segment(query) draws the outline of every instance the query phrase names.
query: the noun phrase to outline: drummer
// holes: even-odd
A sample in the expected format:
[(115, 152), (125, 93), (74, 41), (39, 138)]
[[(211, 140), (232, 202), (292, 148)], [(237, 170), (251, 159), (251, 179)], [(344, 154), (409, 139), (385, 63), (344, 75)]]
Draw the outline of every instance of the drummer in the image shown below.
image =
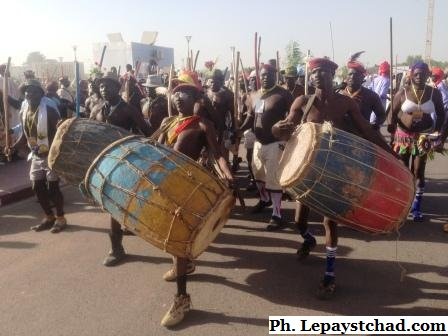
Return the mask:
[[(166, 118), (162, 123), (161, 128), (163, 131), (159, 138), (159, 142), (172, 146), (174, 150), (181, 152), (196, 161), (199, 159), (203, 147), (207, 147), (214, 156), (219, 166), (226, 178), (232, 187), (233, 182), (233, 178), (227, 163), (218, 145), (216, 133), (212, 122), (198, 115), (194, 114), (194, 106), (201, 96), (201, 88), (196, 73), (188, 71), (183, 71), (178, 77), (183, 80), (173, 89), (173, 102), (179, 114), (178, 116)], [(186, 258), (174, 257), (174, 268), (170, 270), (164, 275), (164, 279), (169, 281), (172, 280), (177, 280), (177, 294), (175, 295), (174, 302), (160, 323), (166, 327), (171, 327), (181, 322), (186, 314), (191, 308), (191, 300), (189, 295), (186, 291), (187, 278), (187, 274), (193, 272), (194, 268), (194, 264)]]
[[(108, 123), (131, 131), (143, 133), (145, 136), (149, 136), (151, 131), (149, 126), (145, 121), (141, 112), (127, 103), (120, 97), (119, 92), (121, 85), (117, 76), (110, 72), (103, 77), (97, 80), (101, 96), (104, 101), (100, 104), (94, 106), (90, 115), (90, 119)], [(119, 223), (111, 217), (110, 222), (110, 237), (112, 248), (105, 260), (102, 262), (106, 266), (114, 266), (124, 259), (126, 255), (122, 243), (123, 232)]]
[[(315, 58), (309, 61), (309, 67), (311, 74), (311, 79), (316, 89), (315, 94), (307, 96), (298, 97), (293, 103), (286, 119), (275, 124), (272, 129), (273, 134), (279, 139), (288, 140), (297, 125), (302, 122), (309, 122), (322, 123), (329, 120), (336, 128), (348, 131), (347, 125), (354, 125), (359, 131), (362, 137), (376, 144), (389, 152), (392, 152), (379, 133), (373, 130), (361, 114), (356, 102), (345, 95), (334, 92), (333, 87), (333, 79), (338, 65), (327, 58)], [(330, 298), (336, 289), (335, 274), (335, 262), (338, 238), (337, 231), (337, 223), (325, 216), (324, 221), (326, 244), (326, 266), (325, 273), (320, 285), (318, 294), (320, 298)], [(316, 245), (316, 240), (309, 231), (307, 219), (309, 211), (309, 207), (303, 206), (306, 210), (296, 214), (300, 233), (305, 240), (298, 252), (306, 256)]]

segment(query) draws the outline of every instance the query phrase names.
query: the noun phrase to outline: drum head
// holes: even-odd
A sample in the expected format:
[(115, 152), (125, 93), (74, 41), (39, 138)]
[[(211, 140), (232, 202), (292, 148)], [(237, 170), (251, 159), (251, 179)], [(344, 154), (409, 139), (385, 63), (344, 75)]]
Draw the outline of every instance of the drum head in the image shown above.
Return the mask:
[(317, 137), (316, 135), (321, 127), (321, 124), (312, 123), (308, 122), (299, 126), (293, 133), (286, 145), (279, 164), (279, 172), (278, 170), (280, 185), (283, 187), (291, 187), (303, 176), (312, 161), (312, 156), (317, 143)]

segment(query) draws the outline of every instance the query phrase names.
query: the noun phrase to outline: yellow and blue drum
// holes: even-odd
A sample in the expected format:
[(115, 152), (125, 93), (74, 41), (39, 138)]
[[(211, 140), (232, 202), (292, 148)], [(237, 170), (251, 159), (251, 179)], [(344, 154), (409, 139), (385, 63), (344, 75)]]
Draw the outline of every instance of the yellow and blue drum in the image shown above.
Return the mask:
[(85, 177), (85, 186), (92, 199), (114, 218), (143, 239), (175, 256), (194, 259), (202, 253), (218, 234), (224, 225), (234, 204), (233, 193), (225, 184), (188, 157), (173, 150), (141, 136), (129, 136), (113, 143), (104, 149), (91, 165)]

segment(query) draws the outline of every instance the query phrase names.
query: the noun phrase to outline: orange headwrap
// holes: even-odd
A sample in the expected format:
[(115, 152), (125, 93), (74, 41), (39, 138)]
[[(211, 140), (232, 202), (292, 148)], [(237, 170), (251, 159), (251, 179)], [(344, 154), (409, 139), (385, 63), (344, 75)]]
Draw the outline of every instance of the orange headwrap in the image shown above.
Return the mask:
[(379, 65), (379, 69), (378, 71), (379, 75), (385, 76), (389, 76), (390, 69), (390, 65), (386, 60)]
[(432, 69), (432, 73), (433, 79), (436, 85), (437, 85), (442, 81), (444, 77), (444, 73), (442, 69), (438, 67), (433, 67)]

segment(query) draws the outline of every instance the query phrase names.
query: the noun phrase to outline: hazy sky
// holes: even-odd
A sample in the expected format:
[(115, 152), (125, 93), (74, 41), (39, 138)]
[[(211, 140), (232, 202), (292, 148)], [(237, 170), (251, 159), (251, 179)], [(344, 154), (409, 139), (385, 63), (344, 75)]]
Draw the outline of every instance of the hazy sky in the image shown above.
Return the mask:
[[(181, 67), (181, 60), (186, 53), (187, 46), (185, 35), (191, 35), (190, 48), (201, 51), (198, 64), (201, 69), (204, 62), (219, 57), (218, 67), (224, 68), (229, 63), (231, 56), (230, 45), (240, 50), (245, 67), (253, 64), (254, 31), (262, 35), (261, 56), (262, 61), (275, 57), (275, 52), (279, 50), (281, 59), (285, 53), (285, 47), (290, 40), (298, 41), (303, 51), (310, 49), (315, 56), (332, 56), (330, 32), (330, 21), (333, 32), (335, 61), (341, 65), (345, 63), (350, 52), (366, 50), (361, 59), (368, 66), (389, 58), (389, 17), (393, 17), (394, 33), (394, 55), (398, 55), (398, 60), (403, 61), (407, 55), (424, 54), (426, 34), (427, 0), (284, 0), (268, 1), (238, 0), (211, 1), (194, 0), (190, 1), (114, 0), (44, 0), (0, 0), (3, 15), (1, 20), (2, 44), (0, 51), (0, 63), (6, 62), (7, 56), (12, 56), (13, 63), (20, 65), (31, 51), (40, 51), (48, 58), (62, 57), (66, 60), (73, 60), (73, 45), (78, 45), (78, 58), (86, 63), (85, 70), (89, 69), (92, 62), (92, 43), (107, 41), (106, 33), (121, 32), (126, 41), (140, 41), (142, 31), (159, 31), (159, 36), (156, 44), (174, 48), (176, 65)], [(432, 59), (448, 61), (448, 21), (446, 17), (448, 10), (448, 0), (435, 0), (435, 8), (432, 49)]]

